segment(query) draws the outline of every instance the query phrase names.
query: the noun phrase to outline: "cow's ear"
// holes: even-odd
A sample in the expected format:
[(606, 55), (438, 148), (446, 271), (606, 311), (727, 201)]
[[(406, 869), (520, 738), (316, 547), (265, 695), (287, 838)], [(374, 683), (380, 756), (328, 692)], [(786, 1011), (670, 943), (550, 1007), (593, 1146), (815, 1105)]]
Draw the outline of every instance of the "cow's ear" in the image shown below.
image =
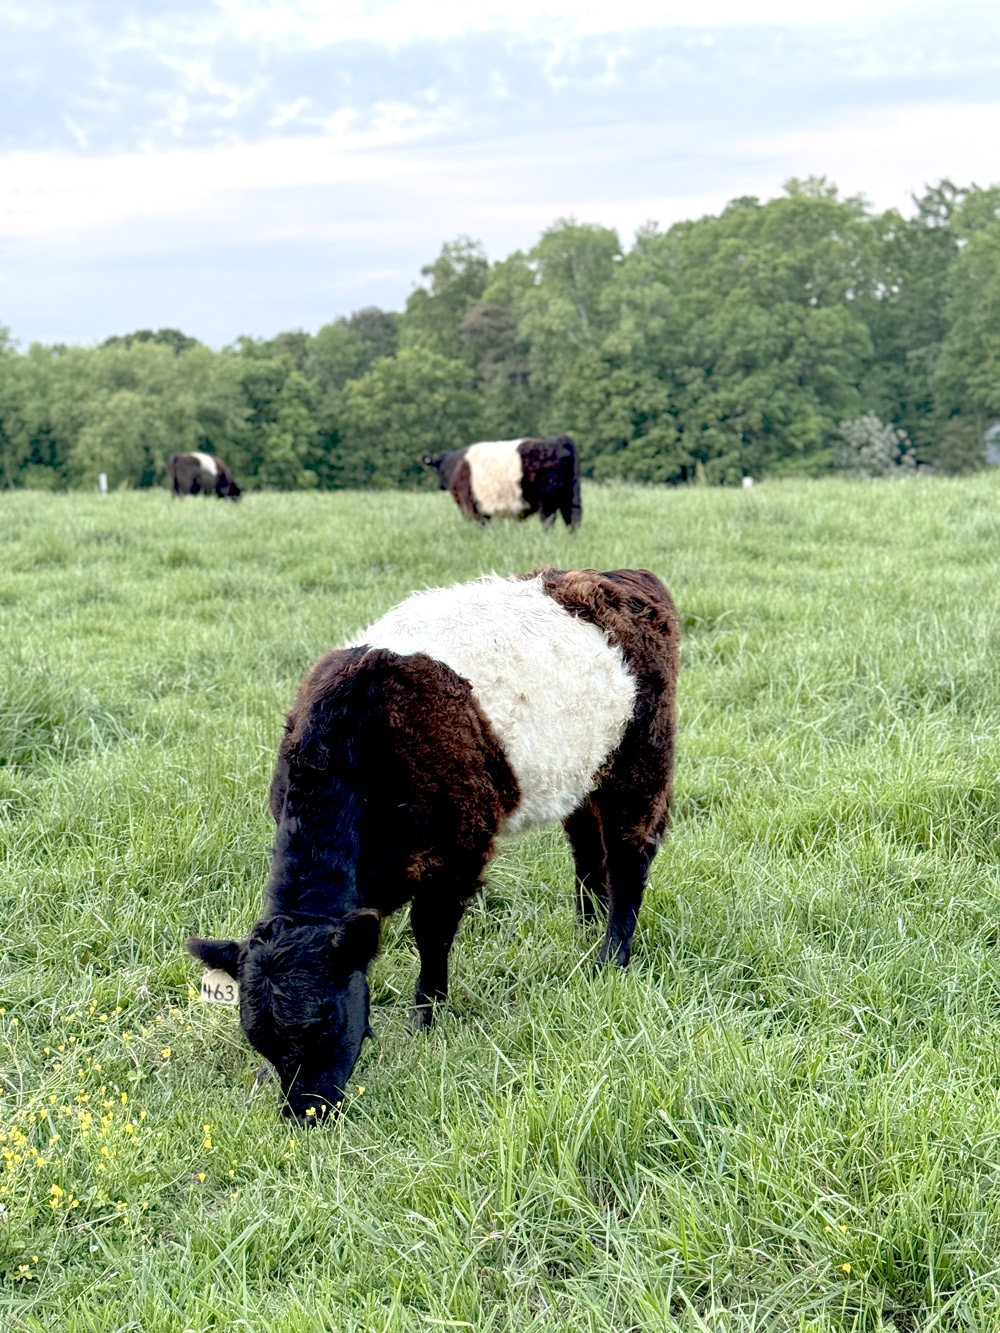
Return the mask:
[(200, 961), (209, 970), (220, 969), (236, 980), (238, 973), (238, 960), (240, 945), (236, 940), (223, 941), (192, 937), (185, 940), (185, 947), (192, 956)]
[(426, 466), (433, 466), (433, 459), (431, 455), (425, 453), (421, 459), (422, 464)]
[(366, 968), (378, 950), (380, 926), (380, 914), (372, 909), (358, 909), (347, 914), (338, 925), (332, 936), (331, 942), (340, 955), (341, 959), (349, 963), (352, 970)]

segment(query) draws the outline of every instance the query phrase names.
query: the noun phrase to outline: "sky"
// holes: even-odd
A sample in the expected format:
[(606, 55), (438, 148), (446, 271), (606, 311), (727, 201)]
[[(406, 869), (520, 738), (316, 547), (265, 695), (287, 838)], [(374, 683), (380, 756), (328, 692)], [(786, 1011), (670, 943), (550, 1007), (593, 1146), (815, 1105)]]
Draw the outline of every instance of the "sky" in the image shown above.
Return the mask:
[(444, 242), (465, 234), (482, 241), (491, 260), (531, 247), (545, 228), (564, 216), (615, 227), (627, 248), (637, 227), (713, 214), (738, 195), (775, 196), (789, 176), (822, 175), (879, 208), (911, 209), (911, 195), (947, 176), (958, 184), (1000, 182), (1000, 4), (881, 0), (754, 0), (659, 0), (487, 0), (477, 5), (431, 0), (0, 0), (4, 84), (0, 102), (0, 320), (18, 342), (92, 343), (139, 328), (175, 327), (214, 346), (300, 327), (310, 331), (367, 304), (399, 310)]

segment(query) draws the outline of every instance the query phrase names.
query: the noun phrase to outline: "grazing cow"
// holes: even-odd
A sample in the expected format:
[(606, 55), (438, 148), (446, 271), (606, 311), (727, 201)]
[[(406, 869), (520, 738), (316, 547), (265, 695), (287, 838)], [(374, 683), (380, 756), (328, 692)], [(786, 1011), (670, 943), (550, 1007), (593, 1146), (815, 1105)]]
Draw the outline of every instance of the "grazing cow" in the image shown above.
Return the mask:
[(464, 515), (485, 524), (491, 517), (510, 516), (521, 518), (538, 512), (544, 527), (552, 526), (557, 511), (572, 530), (580, 524), (581, 512), (578, 448), (569, 436), (563, 436), (476, 443), (461, 449), (422, 457), (422, 464), (437, 471), (441, 488), (450, 492)]
[(202, 452), (172, 454), (167, 465), (167, 476), (175, 498), (183, 498), (188, 495), (215, 493), (217, 497), (238, 500), (241, 490), (224, 462), (215, 456)]
[(242, 1027), (251, 1044), (277, 1068), (286, 1115), (317, 1117), (339, 1104), (369, 1028), (368, 966), (377, 951), (381, 918), (412, 899), (411, 924), (421, 960), (411, 1024), (424, 1028), (447, 993), (448, 954), (468, 899), (477, 890), (498, 836), (561, 820), (575, 861), (578, 912), (585, 922), (605, 913), (608, 920), (599, 958), (626, 966), (649, 867), (668, 825), (673, 771), (679, 628), (670, 593), (649, 571), (544, 570), (528, 575), (478, 581), (414, 594), (347, 645), (322, 657), (305, 676), (287, 722), (268, 799), (277, 829), (264, 911), (244, 942), (188, 938), (189, 953), (238, 982)]

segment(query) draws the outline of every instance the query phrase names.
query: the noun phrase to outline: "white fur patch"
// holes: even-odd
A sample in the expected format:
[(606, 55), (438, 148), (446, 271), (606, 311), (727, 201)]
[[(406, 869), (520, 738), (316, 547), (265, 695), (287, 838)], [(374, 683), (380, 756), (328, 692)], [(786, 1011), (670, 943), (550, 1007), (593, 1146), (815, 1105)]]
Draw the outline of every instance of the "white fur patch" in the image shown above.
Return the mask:
[(621, 653), (596, 626), (571, 615), (543, 591), (540, 579), (514, 580), (492, 575), (475, 582), (413, 594), (354, 640), (351, 646), (369, 645), (404, 655), (421, 652), (447, 665), (470, 684), (477, 704), (488, 719), (517, 780), (522, 800), (500, 831), (508, 834), (566, 818), (592, 789), (595, 774), (620, 741), (633, 710), (636, 686)]
[(526, 509), (521, 485), (522, 461), (517, 449), (522, 439), (507, 441), (483, 442), (470, 445), (465, 454), (470, 467), (472, 492), (482, 513), (489, 516), (520, 515)]
[(213, 478), (217, 478), (218, 474), (218, 467), (216, 459), (212, 456), (200, 451), (194, 451), (191, 456), (198, 460), (199, 464), (203, 471), (207, 471)]

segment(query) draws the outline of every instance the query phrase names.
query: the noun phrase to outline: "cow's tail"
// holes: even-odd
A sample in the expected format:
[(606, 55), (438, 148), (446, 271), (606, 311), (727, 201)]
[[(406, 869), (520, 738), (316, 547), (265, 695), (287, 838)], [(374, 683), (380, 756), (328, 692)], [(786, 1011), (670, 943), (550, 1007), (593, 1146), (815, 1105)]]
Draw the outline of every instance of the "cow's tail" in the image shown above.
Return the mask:
[(571, 485), (571, 496), (569, 516), (567, 522), (572, 531), (580, 525), (582, 514), (579, 452), (577, 444), (568, 436), (567, 440), (571, 455), (572, 468)]

